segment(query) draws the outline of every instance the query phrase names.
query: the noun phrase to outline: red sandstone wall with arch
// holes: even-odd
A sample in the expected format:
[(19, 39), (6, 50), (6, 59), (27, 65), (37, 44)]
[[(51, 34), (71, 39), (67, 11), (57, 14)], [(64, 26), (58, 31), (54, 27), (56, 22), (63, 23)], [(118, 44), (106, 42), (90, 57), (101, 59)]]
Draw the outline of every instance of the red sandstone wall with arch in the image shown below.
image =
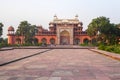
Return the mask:
[[(41, 41), (44, 37), (47, 41), (47, 44), (50, 44), (50, 39), (53, 38), (55, 39), (55, 44), (57, 44), (57, 39), (56, 35), (51, 36), (43, 35), (39, 36), (41, 35), (37, 36), (34, 37), (38, 39), (38, 43), (39, 43), (43, 42)], [(19, 44), (23, 44), (24, 42), (24, 37), (22, 36), (8, 36), (8, 44), (17, 44), (19, 43), (15, 40), (18, 38), (21, 39), (21, 43)], [(91, 40), (90, 36), (86, 35), (83, 35), (79, 36), (75, 36), (74, 39), (78, 38), (79, 40), (80, 38), (80, 44), (83, 44), (84, 43), (84, 39), (86, 39)]]
[(55, 36), (51, 36), (44, 35), (40, 36), (36, 36), (34, 37), (38, 39), (38, 43), (39, 43), (43, 42), (41, 41), (44, 37), (47, 41), (47, 44), (50, 44), (50, 39), (53, 38), (55, 39), (55, 44), (57, 44), (57, 37)]
[(21, 41), (20, 45), (21, 44), (25, 43), (24, 42), (24, 36), (15, 36), (15, 44), (19, 44), (18, 43), (16, 40), (18, 37)]
[(81, 36), (77, 36), (73, 37), (76, 39), (76, 38), (80, 39), (80, 44), (83, 44), (84, 43), (84, 39), (86, 39), (91, 40), (90, 36), (86, 35), (79, 35)]

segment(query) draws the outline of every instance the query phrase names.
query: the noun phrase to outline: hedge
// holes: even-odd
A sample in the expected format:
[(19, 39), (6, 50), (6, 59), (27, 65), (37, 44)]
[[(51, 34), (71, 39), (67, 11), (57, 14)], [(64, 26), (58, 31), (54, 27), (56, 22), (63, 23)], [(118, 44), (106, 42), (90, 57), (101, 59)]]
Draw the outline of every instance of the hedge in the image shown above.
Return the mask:
[(98, 49), (107, 51), (111, 52), (118, 53), (120, 54), (120, 45), (109, 45), (111, 46), (100, 45), (98, 48)]

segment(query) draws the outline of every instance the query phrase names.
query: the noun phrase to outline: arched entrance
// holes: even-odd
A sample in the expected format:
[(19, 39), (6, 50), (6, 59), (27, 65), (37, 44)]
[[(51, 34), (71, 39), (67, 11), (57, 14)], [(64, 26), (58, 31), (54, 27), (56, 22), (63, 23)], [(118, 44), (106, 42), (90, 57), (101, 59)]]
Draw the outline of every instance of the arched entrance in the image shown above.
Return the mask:
[(65, 30), (61, 32), (60, 35), (60, 44), (62, 45), (66, 45), (70, 44), (70, 35), (68, 31)]
[(76, 45), (79, 45), (80, 43), (80, 39), (78, 38), (77, 37), (74, 41), (75, 46)]
[(89, 39), (86, 38), (82, 41), (86, 44), (90, 43), (89, 42)]
[(38, 44), (38, 39), (36, 38), (32, 39), (34, 40), (34, 44)]
[(19, 38), (16, 39), (17, 44), (21, 44), (21, 39)]
[(47, 40), (48, 39), (44, 38), (41, 40), (43, 44), (47, 44)]
[(50, 44), (55, 44), (55, 39), (53, 38), (50, 39)]
[(43, 47), (47, 46), (47, 40), (48, 39), (44, 38), (40, 41), (42, 41), (42, 46), (45, 46)]

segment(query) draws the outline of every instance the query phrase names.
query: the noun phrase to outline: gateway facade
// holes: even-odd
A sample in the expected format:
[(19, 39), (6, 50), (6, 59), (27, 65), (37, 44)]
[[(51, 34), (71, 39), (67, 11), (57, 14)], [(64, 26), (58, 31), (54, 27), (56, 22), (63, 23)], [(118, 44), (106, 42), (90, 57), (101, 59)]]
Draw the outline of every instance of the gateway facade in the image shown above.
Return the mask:
[[(35, 34), (34, 38), (35, 38), (37, 43), (55, 44), (58, 45), (76, 45), (84, 43), (89, 41), (90, 39), (91, 41), (90, 36), (88, 36), (86, 31), (83, 31), (83, 23), (79, 21), (78, 16), (74, 16), (76, 17), (72, 19), (60, 19), (56, 16), (54, 16), (53, 22), (52, 20), (49, 24), (49, 30), (44, 29), (42, 26), (37, 26), (37, 28), (38, 32)], [(16, 36), (14, 33), (14, 29), (11, 25), (8, 29), (8, 44), (23, 44), (24, 42), (24, 36)]]

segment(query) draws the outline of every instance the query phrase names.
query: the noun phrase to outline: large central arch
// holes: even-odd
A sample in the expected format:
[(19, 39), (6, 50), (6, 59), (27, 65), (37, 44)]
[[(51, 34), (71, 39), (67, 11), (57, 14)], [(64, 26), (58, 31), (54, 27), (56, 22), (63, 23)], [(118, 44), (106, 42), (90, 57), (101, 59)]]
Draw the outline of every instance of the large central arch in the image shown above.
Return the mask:
[(70, 33), (66, 30), (65, 30), (61, 32), (60, 35), (60, 44), (63, 45), (69, 45), (70, 43)]

